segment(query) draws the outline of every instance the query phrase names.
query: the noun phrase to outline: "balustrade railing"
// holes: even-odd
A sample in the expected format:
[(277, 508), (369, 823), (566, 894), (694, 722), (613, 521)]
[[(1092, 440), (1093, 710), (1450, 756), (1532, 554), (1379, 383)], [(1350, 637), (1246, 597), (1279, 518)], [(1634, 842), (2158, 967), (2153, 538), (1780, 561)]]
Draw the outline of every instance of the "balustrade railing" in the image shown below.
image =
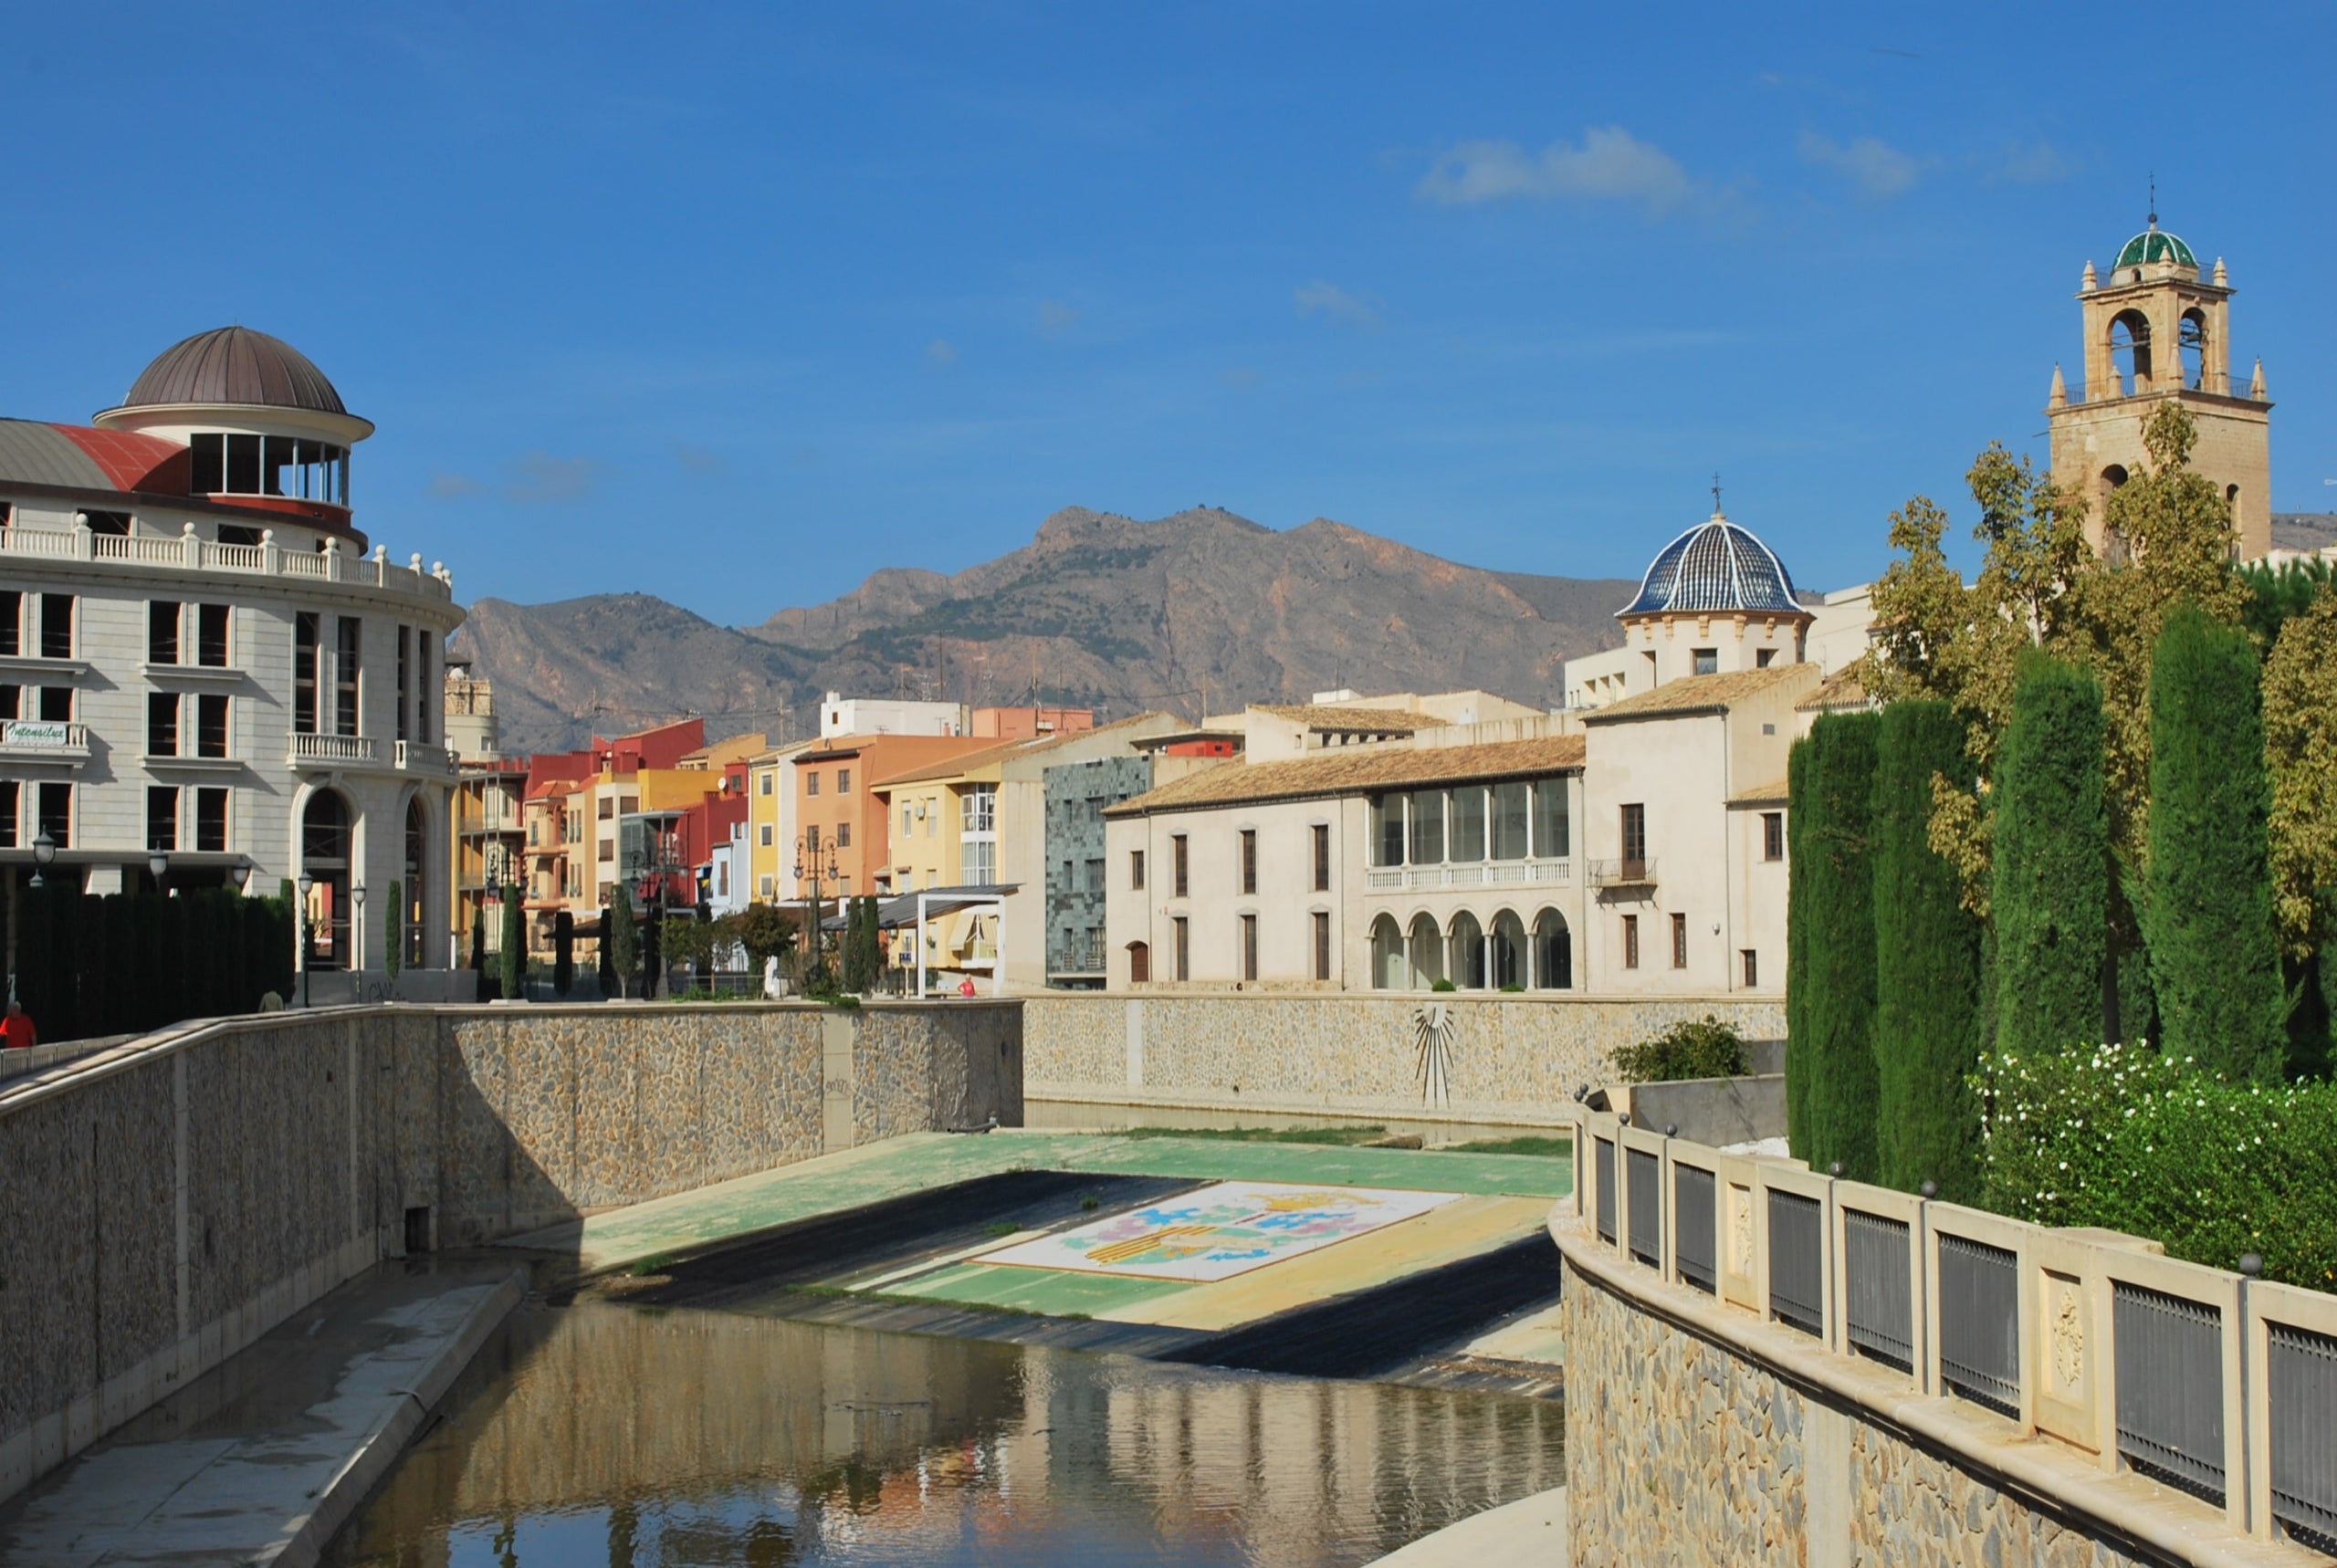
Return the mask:
[(0, 527), (0, 556), (74, 560), (293, 577), (390, 588), (449, 601), (453, 596), (451, 578), (441, 570), (424, 570), (418, 556), (403, 566), (390, 562), (383, 549), (367, 557), (338, 549), (286, 549), (270, 542), (248, 545), (208, 541), (190, 533), (176, 535), (99, 533), (86, 528), (44, 528), (17, 525)]
[(2145, 1477), (2221, 1511), (2228, 1526), (2264, 1540), (2290, 1540), (2337, 1556), (2337, 1296), (2166, 1259), (2154, 1243), (2097, 1231), (2063, 1231), (1811, 1172), (1797, 1161), (1725, 1153), (1630, 1126), (1627, 1118), (1575, 1108), (1577, 1188), (1570, 1201), (1583, 1241), (1655, 1272), (1630, 1290), (1679, 1291), (1679, 1309), (1738, 1313), (1745, 1343), (1804, 1346), (1858, 1361), (1871, 1378), (1900, 1379), (1918, 1396), (1956, 1401), (2019, 1436), (2052, 1438), (2099, 1468)]
[(1474, 887), (1489, 885), (1565, 885), (1572, 883), (1572, 861), (1564, 859), (1442, 863), (1432, 865), (1368, 868), (1365, 883), (1368, 892), (1394, 892), (1451, 887)]

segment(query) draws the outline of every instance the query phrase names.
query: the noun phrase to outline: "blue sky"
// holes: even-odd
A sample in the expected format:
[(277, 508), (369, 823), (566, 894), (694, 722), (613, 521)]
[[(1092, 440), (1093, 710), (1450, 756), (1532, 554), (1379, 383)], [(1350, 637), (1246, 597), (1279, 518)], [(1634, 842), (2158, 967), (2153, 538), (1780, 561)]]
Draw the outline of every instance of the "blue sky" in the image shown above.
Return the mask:
[(734, 624), (834, 595), (884, 564), (955, 570), (1024, 543), (1048, 511), (1073, 503), (1148, 517), (1205, 501), (1283, 528), (1325, 515), (1472, 564), (1574, 575), (1636, 575), (1662, 539), (1703, 516), (1718, 469), (1731, 513), (1777, 547), (1804, 587), (1834, 588), (1881, 570), (1885, 514), (1915, 491), (1955, 504), (1969, 458), (1991, 436), (2038, 453), (2050, 367), (2078, 363), (2078, 275), (2141, 225), (2154, 171), (2164, 224), (2232, 267), (2236, 367), (2263, 356), (2273, 397), (2274, 507), (2321, 510), (2337, 498), (2337, 312), (2328, 308), (2336, 13), (2326, 7), (1847, 6), (1779, 21), (1766, 8), (1356, 5), (655, 7), (140, 7), (22, 11), (7, 61), (6, 413), (77, 422), (116, 400), (151, 355), (189, 332), (237, 319), (302, 347), (381, 432), (357, 454), (358, 521), (393, 552), (446, 559), (462, 594), (537, 601), (637, 588)]

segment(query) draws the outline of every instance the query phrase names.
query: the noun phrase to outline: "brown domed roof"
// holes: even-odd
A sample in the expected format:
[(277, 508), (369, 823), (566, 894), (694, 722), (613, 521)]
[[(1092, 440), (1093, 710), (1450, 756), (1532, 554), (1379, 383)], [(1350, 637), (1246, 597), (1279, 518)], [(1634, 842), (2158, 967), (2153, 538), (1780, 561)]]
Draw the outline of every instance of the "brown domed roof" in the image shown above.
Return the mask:
[(319, 369), (297, 350), (277, 338), (239, 326), (230, 326), (191, 336), (163, 351), (141, 372), (123, 400), (122, 407), (160, 404), (224, 404), (299, 409), (344, 415), (348, 413), (336, 389)]

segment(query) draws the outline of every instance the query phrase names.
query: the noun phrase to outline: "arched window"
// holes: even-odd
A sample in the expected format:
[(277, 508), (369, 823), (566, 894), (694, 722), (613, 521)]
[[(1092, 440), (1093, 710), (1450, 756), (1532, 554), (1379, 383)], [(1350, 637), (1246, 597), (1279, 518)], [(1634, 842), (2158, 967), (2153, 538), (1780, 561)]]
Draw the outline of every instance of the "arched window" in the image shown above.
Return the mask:
[(1532, 985), (1538, 989), (1572, 989), (1571, 936), (1563, 915), (1556, 909), (1544, 909), (1536, 917), (1534, 928)]
[(2178, 350), (2182, 365), (2184, 386), (2206, 391), (2208, 355), (2207, 329), (2204, 312), (2196, 307), (2185, 312), (2180, 319)]
[(1441, 936), (1436, 920), (1425, 912), (1414, 917), (1409, 936), (1410, 977), (1414, 988), (1429, 988), (1446, 974)]
[(2151, 330), (2147, 318), (2140, 311), (2129, 309), (2114, 318), (2109, 329), (2112, 374), (2121, 378), (2122, 391), (2142, 392), (2149, 385), (2153, 373)]
[(1372, 983), (1376, 989), (1410, 989), (1406, 947), (1401, 932), (1392, 915), (1382, 914), (1375, 919), (1371, 928)]
[(405, 821), (402, 883), (403, 912), (402, 964), (416, 968), (424, 965), (425, 890), (425, 869), (429, 862), (425, 821), (419, 799), (409, 802)]
[(1148, 943), (1137, 941), (1127, 944), (1127, 949), (1129, 960), (1129, 977), (1131, 983), (1141, 984), (1149, 982), (1149, 951)]
[(1450, 973), (1457, 987), (1467, 989), (1487, 989), (1488, 976), (1485, 946), (1482, 926), (1473, 915), (1465, 911), (1453, 917), (1448, 931), (1450, 953)]
[(2114, 565), (2126, 565), (2131, 559), (2131, 549), (2122, 530), (2109, 520), (2109, 504), (2111, 497), (2129, 481), (2129, 471), (2122, 465), (2111, 464), (2101, 472), (2097, 510), (2102, 517), (2102, 552), (2105, 559)]
[(1526, 979), (1527, 952), (1525, 929), (1517, 914), (1504, 910), (1496, 915), (1491, 928), (1489, 946), (1492, 985), (1496, 988), (1523, 988)]
[(309, 967), (330, 969), (352, 967), (351, 889), (351, 820), (346, 800), (334, 789), (319, 789), (309, 800), (302, 815), (300, 872), (310, 879), (307, 911)]

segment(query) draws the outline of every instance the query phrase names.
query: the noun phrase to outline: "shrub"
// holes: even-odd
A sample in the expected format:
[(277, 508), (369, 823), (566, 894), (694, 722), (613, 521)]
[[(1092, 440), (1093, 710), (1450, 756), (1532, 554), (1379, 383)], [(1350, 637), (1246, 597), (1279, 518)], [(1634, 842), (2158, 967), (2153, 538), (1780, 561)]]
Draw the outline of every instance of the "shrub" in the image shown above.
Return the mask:
[(2143, 1047), (2108, 1044), (2059, 1054), (2002, 1052), (1984, 1056), (1973, 1083), (1982, 1106), (1982, 1205), (2014, 1218), (2051, 1226), (2101, 1226), (2160, 1241), (2175, 1258), (2229, 1270), (2250, 1250), (2263, 1258), (2265, 1278), (2310, 1288), (2337, 1291), (2337, 1084), (2233, 1084), (2191, 1062)]
[(2023, 658), (1995, 777), (1991, 902), (1996, 946), (1997, 1047), (2028, 1054), (2059, 1050), (2068, 1040), (2096, 1037), (2102, 1027), (2102, 975), (2107, 957), (2110, 850), (2103, 779), (2106, 723), (2100, 685), (2091, 674), (2038, 653)]
[(1433, 992), (1453, 992), (1458, 988), (1455, 983), (1448, 978), (1440, 977), (1433, 982), (1430, 988)]
[(1609, 1059), (1620, 1082), (1656, 1082), (1744, 1075), (1748, 1069), (1745, 1042), (1735, 1025), (1708, 1015), (1702, 1019), (1681, 1019), (1650, 1039), (1615, 1050)]

